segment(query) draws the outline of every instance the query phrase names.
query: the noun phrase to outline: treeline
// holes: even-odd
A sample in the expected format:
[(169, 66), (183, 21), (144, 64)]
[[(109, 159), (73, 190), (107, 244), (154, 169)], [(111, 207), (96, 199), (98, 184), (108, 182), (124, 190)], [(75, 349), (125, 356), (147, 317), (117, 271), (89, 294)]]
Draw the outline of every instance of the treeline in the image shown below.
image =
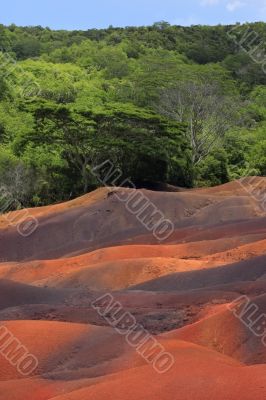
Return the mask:
[[(262, 45), (266, 39), (265, 23), (236, 26), (193, 26), (188, 28), (172, 26), (165, 22), (160, 22), (148, 27), (109, 28), (104, 30), (72, 31), (53, 31), (48, 28), (34, 27), (0, 26), (0, 184), (7, 187), (15, 198), (25, 205), (41, 205), (68, 199), (89, 191), (101, 185), (92, 173), (92, 168), (108, 159), (119, 168), (124, 179), (128, 178), (140, 186), (150, 182), (161, 182), (188, 187), (220, 184), (247, 174), (266, 175), (266, 76), (262, 62), (253, 56), (252, 49)], [(245, 48), (245, 39), (250, 37), (249, 48)]]

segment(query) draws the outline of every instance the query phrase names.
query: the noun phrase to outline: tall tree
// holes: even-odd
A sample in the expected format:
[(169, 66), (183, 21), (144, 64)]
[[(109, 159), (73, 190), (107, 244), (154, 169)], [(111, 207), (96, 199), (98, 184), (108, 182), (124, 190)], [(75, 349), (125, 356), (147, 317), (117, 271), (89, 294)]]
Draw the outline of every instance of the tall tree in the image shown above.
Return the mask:
[(232, 100), (226, 96), (222, 94), (218, 85), (211, 83), (198, 83), (190, 81), (181, 82), (176, 86), (162, 91), (159, 103), (157, 107), (158, 111), (169, 118), (187, 124), (186, 134), (191, 146), (193, 154), (192, 159), (194, 166), (201, 161), (208, 155), (215, 145), (223, 139), (225, 134), (233, 122), (234, 114), (234, 108)]

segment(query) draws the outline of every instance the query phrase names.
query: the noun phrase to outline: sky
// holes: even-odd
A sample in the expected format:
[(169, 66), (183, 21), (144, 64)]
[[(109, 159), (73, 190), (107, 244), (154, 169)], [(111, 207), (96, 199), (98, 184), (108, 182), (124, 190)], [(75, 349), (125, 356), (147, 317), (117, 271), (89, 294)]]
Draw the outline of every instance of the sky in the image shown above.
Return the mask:
[(14, 23), (19, 26), (38, 25), (55, 29), (76, 29), (105, 28), (111, 25), (116, 26), (134, 26), (151, 25), (155, 22), (163, 20), (173, 24), (186, 26), (200, 24), (212, 25), (219, 24), (230, 24), (238, 22), (266, 21), (266, 0), (152, 0), (0, 0), (0, 23), (7, 25)]

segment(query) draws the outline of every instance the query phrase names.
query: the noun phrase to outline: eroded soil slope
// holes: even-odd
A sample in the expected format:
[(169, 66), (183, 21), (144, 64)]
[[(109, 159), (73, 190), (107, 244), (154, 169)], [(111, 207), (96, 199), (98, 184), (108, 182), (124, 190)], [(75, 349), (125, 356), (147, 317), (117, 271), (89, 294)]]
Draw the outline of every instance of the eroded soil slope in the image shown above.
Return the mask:
[[(145, 190), (141, 192), (174, 224), (174, 231), (163, 242), (154, 237), (118, 197), (135, 194), (129, 189), (103, 188), (68, 203), (28, 210), (38, 221), (38, 228), (30, 237), (22, 237), (3, 215), (0, 219), (0, 327), (5, 328), (38, 359), (38, 367), (28, 376), (24, 376), (2, 351), (5, 343), (0, 330), (0, 399), (7, 400), (98, 400), (113, 399), (120, 400), (226, 400), (266, 400), (266, 340), (263, 336), (263, 317), (266, 313), (266, 215), (257, 192), (266, 190), (266, 179), (258, 178), (239, 182), (234, 182), (215, 188), (164, 193)], [(139, 330), (144, 329), (173, 357), (174, 362), (170, 369), (160, 374), (125, 338), (128, 327), (118, 321), (115, 329), (106, 318), (106, 303), (99, 301), (97, 310), (92, 304), (107, 293), (113, 297), (117, 312), (128, 312), (135, 320)], [(244, 310), (245, 301), (254, 308), (244, 316), (239, 310)], [(253, 324), (260, 319), (261, 326)]]

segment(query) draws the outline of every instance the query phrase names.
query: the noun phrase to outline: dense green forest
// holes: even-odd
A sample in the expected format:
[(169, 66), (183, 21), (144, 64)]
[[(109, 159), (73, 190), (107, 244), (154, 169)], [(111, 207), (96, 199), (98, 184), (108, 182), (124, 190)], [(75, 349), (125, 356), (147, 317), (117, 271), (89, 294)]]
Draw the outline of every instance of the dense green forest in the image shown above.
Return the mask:
[(8, 188), (14, 197), (28, 207), (69, 199), (92, 190), (101, 185), (92, 172), (92, 168), (109, 159), (122, 173), (121, 180), (129, 178), (139, 187), (148, 182), (161, 182), (179, 186), (190, 187), (221, 184), (245, 175), (266, 175), (266, 59), (264, 47), (266, 40), (266, 23), (230, 26), (196, 26), (188, 27), (172, 26), (163, 21), (149, 27), (108, 28), (103, 30), (71, 31), (54, 31), (48, 28), (34, 27), (0, 26), (0, 58), (1, 62), (0, 91), (0, 185)]

